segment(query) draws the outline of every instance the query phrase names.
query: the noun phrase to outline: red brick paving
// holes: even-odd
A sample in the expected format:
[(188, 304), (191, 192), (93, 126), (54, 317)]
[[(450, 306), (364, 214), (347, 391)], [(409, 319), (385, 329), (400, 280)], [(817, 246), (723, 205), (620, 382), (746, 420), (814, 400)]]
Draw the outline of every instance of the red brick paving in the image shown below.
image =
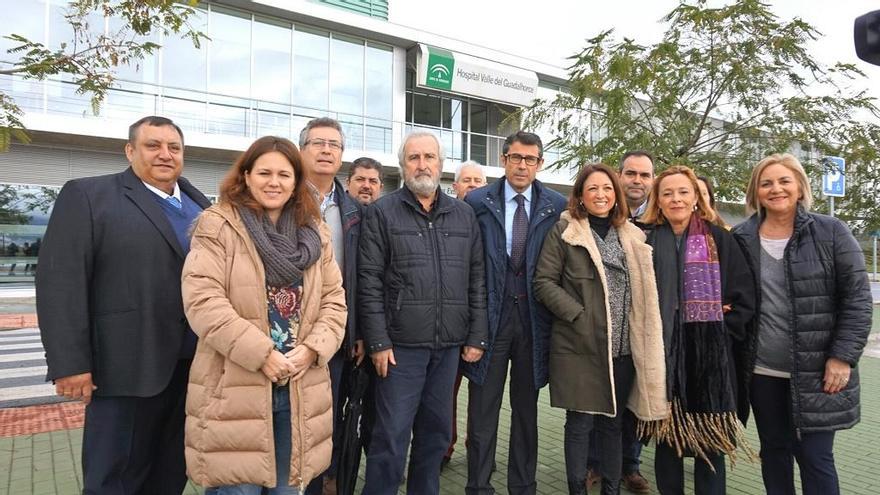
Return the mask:
[(77, 428), (83, 427), (84, 411), (84, 405), (78, 401), (45, 405), (0, 409), (0, 437), (10, 437)]
[(0, 314), (0, 330), (5, 329), (13, 329), (37, 327), (38, 325), (36, 314), (30, 313), (32, 314)]

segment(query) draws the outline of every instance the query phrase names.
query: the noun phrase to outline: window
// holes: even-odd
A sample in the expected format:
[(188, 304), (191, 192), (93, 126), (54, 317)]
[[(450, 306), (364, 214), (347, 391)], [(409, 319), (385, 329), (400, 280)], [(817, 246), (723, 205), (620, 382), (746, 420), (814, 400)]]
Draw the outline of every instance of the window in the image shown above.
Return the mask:
[[(17, 2), (14, 8), (5, 9), (3, 14), (4, 18), (4, 35), (17, 34), (36, 42), (45, 42), (46, 36), (44, 23), (46, 18), (46, 2), (33, 0), (22, 2)], [(43, 88), (42, 83), (35, 81), (28, 81), (19, 77), (9, 76), (1, 76), (0, 81), (0, 91), (8, 94), (15, 93), (15, 102), (24, 110), (43, 110)], [(20, 44), (4, 37), (0, 37), (0, 61), (4, 62), (0, 67), (8, 67), (7, 63), (12, 63), (20, 58), (20, 54), (11, 54), (6, 51)]]
[(30, 185), (0, 184), (0, 283), (30, 281), (36, 274), (39, 250), (51, 210), (58, 193), (59, 188)]
[(289, 103), (291, 99), (291, 78), (292, 30), (290, 24), (267, 19), (257, 18), (253, 25), (253, 71), (251, 89), (251, 97), (255, 99), (279, 103)]
[(366, 48), (365, 76), (366, 88), (365, 103), (366, 125), (365, 150), (391, 153), (392, 128), (391, 130), (392, 108), (393, 82), (393, 52), (391, 48), (368, 44)]
[(328, 107), (329, 67), (329, 38), (328, 34), (298, 27), (294, 32), (293, 92), (293, 103), (297, 108), (296, 112), (312, 117), (320, 114), (314, 110), (326, 111)]
[[(57, 113), (85, 116), (91, 116), (91, 94), (77, 94), (77, 86), (73, 83), (74, 77), (68, 74), (62, 74), (60, 78), (61, 82), (51, 82), (46, 85), (49, 99), (49, 107)], [(60, 49), (62, 43), (70, 47), (74, 40), (73, 29), (64, 17), (68, 12), (67, 2), (62, 0), (51, 0), (49, 8), (49, 22), (48, 45), (50, 49)], [(85, 19), (86, 24), (82, 30), (96, 36), (105, 33), (105, 17), (94, 12)]]
[[(206, 42), (203, 42), (201, 49), (195, 48), (190, 40), (172, 35), (164, 38), (162, 52), (162, 85), (169, 88), (193, 90), (204, 93), (207, 87), (207, 57)], [(207, 22), (208, 18), (207, 13), (203, 10), (198, 9), (189, 21), (195, 31), (208, 32)], [(179, 94), (180, 91), (166, 91), (166, 94)]]

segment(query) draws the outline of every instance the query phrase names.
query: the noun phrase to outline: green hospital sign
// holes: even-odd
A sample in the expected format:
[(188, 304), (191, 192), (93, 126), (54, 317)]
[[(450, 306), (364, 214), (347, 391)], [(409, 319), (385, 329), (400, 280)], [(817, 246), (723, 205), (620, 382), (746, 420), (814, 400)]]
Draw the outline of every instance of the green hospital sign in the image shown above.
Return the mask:
[(426, 85), (433, 88), (445, 90), (451, 90), (452, 86), (452, 79), (454, 72), (454, 56), (451, 52), (431, 47), (428, 51), (429, 54), (428, 59), (426, 79)]
[(457, 53), (431, 46), (419, 44), (417, 56), (417, 86), (522, 106), (529, 105), (535, 99), (538, 86), (538, 79), (536, 73), (463, 53)]

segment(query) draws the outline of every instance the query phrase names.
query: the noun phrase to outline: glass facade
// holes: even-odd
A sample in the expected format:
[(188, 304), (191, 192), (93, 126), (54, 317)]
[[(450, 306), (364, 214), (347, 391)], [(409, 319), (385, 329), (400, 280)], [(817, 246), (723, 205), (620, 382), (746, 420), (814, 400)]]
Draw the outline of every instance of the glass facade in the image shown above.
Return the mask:
[(50, 213), (60, 188), (31, 185), (0, 184), (0, 283), (33, 281), (37, 268), (37, 258)]
[(438, 92), (415, 86), (415, 72), (407, 71), (406, 103), (407, 127), (431, 130), (439, 135), (444, 147), (447, 159), (459, 162), (471, 159), (488, 166), (500, 166), (500, 156), (503, 142), (506, 136), (517, 130), (520, 124), (516, 114), (517, 108), (513, 106)]
[[(164, 47), (135, 66), (121, 67), (117, 74), (117, 84), (108, 94), (99, 116), (92, 116), (88, 95), (77, 95), (68, 75), (43, 82), (34, 82), (11, 76), (0, 77), (0, 90), (9, 93), (28, 113), (44, 113), (103, 119), (117, 119), (128, 123), (149, 112), (171, 117), (187, 131), (249, 137), (277, 134), (297, 139), (298, 133), (306, 121), (317, 116), (331, 116), (343, 123), (349, 148), (391, 153), (393, 82), (394, 65), (391, 47), (359, 38), (334, 33), (203, 2), (190, 24), (209, 36), (197, 50), (190, 41), (171, 36), (152, 39)], [(23, 0), (9, 11), (17, 33), (57, 48), (73, 36), (64, 18), (65, 0)], [(97, 17), (89, 19), (88, 28), (98, 33), (115, 32), (119, 27), (119, 20)], [(0, 65), (8, 65), (11, 57), (3, 52), (15, 43), (5, 39), (0, 42)]]

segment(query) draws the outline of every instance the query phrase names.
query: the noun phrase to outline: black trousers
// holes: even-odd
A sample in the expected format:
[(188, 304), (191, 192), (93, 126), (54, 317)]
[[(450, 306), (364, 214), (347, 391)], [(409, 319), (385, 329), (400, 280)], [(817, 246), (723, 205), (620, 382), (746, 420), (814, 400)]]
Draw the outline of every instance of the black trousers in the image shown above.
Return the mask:
[(622, 432), (627, 401), (635, 378), (635, 370), (631, 355), (613, 358), (613, 378), (615, 387), (617, 404), (617, 413), (615, 417), (571, 411), (566, 411), (566, 418), (564, 438), (564, 447), (567, 478), (570, 487), (577, 486), (582, 494), (587, 472), (587, 459), (594, 433), (598, 443), (602, 478), (614, 481), (621, 479), (622, 461)]
[(187, 481), (184, 453), (184, 427), (186, 392), (191, 360), (179, 360), (167, 388), (156, 396), (144, 398), (138, 397), (94, 397), (85, 410), (82, 456), (85, 495), (181, 494)]
[[(664, 442), (657, 442), (655, 454), (655, 468), (657, 487), (661, 495), (685, 495), (684, 468), (684, 458), (678, 456), (675, 448)], [(715, 453), (707, 456), (712, 464), (712, 468), (702, 459), (694, 457), (694, 495), (724, 495), (726, 491), (726, 471), (724, 455)], [(715, 473), (711, 472), (714, 466)]]
[[(628, 409), (624, 409), (623, 415), (622, 434), (622, 475), (626, 476), (635, 473), (640, 472), (640, 459), (642, 447), (642, 443), (637, 436), (637, 428), (638, 420), (634, 414)], [(597, 472), (601, 472), (600, 452), (597, 431), (594, 427), (590, 434), (589, 445), (589, 455), (587, 463), (587, 467)]]
[(751, 383), (751, 401), (760, 441), (760, 452), (762, 472), (765, 489), (768, 495), (792, 495), (796, 493), (794, 482), (794, 459), (798, 463), (803, 495), (836, 495), (840, 492), (833, 451), (835, 431), (804, 432), (798, 437), (792, 421), (790, 379), (755, 374)]
[(340, 410), (340, 387), (342, 380), (342, 375), (346, 362), (344, 355), (345, 350), (340, 350), (329, 360), (328, 365), (330, 374), (332, 401), (333, 421), (333, 434), (332, 436), (333, 446), (331, 458), (331, 464), (326, 471), (318, 475), (310, 482), (305, 491), (305, 495), (321, 495), (323, 488), (323, 482), (325, 477), (335, 478), (337, 465), (340, 451), (341, 439), (340, 433), (341, 429), (341, 425), (339, 421), (341, 415)]
[(499, 418), (509, 363), (510, 369), (509, 401), (511, 409), (511, 421), (507, 481), (508, 491), (512, 494), (534, 494), (536, 490), (537, 442), (537, 407), (538, 391), (534, 384), (533, 361), (533, 346), (527, 322), (522, 321), (521, 311), (514, 305), (510, 305), (502, 321), (491, 352), (487, 374), (483, 386), (469, 381), (467, 440), (468, 476), (466, 494), (491, 494), (495, 492), (491, 484), (492, 467), (495, 459)]

